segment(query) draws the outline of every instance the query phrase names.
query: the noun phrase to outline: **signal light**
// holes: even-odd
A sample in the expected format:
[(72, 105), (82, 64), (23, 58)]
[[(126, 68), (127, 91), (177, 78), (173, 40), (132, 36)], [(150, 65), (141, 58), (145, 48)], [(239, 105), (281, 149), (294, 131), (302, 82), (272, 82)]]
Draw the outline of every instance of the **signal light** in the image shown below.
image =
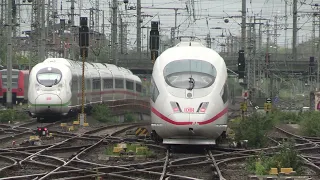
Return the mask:
[(175, 113), (177, 112), (181, 112), (181, 110), (178, 103), (176, 102), (170, 102), (172, 108)]
[(44, 128), (44, 131), (47, 131), (47, 128)]
[(238, 57), (238, 70), (239, 78), (242, 79), (244, 78), (245, 74), (245, 61), (244, 50), (239, 50)]
[(199, 107), (197, 111), (198, 112), (204, 113), (206, 111), (208, 104), (208, 102), (202, 102)]

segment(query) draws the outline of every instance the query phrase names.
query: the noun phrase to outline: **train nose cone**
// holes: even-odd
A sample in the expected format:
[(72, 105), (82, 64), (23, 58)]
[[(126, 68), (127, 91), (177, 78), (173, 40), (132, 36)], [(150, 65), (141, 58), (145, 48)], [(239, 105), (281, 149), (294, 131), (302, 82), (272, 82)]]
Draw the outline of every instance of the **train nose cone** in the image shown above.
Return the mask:
[(52, 94), (41, 94), (43, 95), (39, 95), (36, 99), (35, 109), (36, 113), (42, 113), (47, 111), (52, 112), (61, 112), (62, 101), (60, 97), (56, 95)]

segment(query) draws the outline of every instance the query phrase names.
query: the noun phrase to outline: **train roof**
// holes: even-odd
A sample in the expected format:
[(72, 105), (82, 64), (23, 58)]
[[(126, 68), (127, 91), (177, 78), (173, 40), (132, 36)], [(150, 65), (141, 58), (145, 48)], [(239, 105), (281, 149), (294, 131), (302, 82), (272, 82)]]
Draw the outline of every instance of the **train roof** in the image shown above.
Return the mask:
[(166, 65), (174, 61), (181, 60), (200, 60), (208, 62), (214, 66), (217, 70), (218, 71), (227, 71), (225, 62), (223, 58), (215, 51), (202, 45), (201, 43), (197, 42), (181, 42), (175, 46), (164, 51), (157, 59), (155, 63), (154, 68), (157, 68), (164, 69)]
[[(140, 82), (141, 81), (139, 77), (137, 77), (128, 69), (121, 67), (119, 67), (113, 64), (103, 63), (99, 63), (85, 62), (85, 69), (89, 70), (92, 69), (98, 70), (101, 69), (108, 69), (112, 74), (117, 75), (123, 75), (128, 76), (132, 75), (132, 79), (133, 79)], [(62, 58), (48, 58), (42, 62), (45, 63), (61, 63), (71, 68), (81, 68), (82, 66), (82, 62), (80, 61), (73, 61), (68, 59)]]
[(175, 47), (186, 47), (190, 46), (195, 47), (206, 47), (200, 42), (191, 41), (189, 42), (182, 42), (178, 43)]
[(215, 51), (202, 45), (201, 43), (197, 42), (181, 42), (175, 46), (164, 51), (158, 58), (161, 59), (165, 59), (165, 61), (161, 60), (162, 63), (166, 64), (172, 61), (183, 59), (199, 59), (207, 61), (211, 63), (216, 64), (225, 63), (223, 58)]

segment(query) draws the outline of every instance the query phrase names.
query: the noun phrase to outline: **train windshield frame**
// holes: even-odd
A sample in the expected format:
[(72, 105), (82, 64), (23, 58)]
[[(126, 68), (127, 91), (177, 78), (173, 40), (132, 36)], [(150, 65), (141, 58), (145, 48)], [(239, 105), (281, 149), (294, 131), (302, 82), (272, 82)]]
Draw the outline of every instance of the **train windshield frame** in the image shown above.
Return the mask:
[(52, 86), (57, 84), (61, 81), (62, 77), (62, 74), (60, 70), (56, 68), (52, 68), (51, 67), (47, 68), (44, 68), (38, 71), (36, 75), (36, 76), (38, 83), (47, 87), (52, 87)]
[(217, 74), (216, 67), (215, 69), (214, 65), (208, 62), (203, 60), (185, 59), (183, 60), (176, 60), (171, 62), (166, 65), (163, 71), (164, 76), (166, 83), (170, 86), (175, 88), (186, 89), (200, 89), (210, 87), (215, 81)]

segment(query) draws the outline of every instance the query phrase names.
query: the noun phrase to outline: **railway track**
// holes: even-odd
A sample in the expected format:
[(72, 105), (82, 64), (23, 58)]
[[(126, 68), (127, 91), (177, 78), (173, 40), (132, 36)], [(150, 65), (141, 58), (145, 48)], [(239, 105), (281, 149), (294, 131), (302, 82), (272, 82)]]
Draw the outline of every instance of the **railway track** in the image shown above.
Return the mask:
[[(128, 129), (140, 126), (147, 125), (144, 123), (138, 123), (134, 124), (120, 124), (101, 127), (80, 133), (54, 131), (55, 137), (62, 137), (58, 142), (54, 142), (37, 146), (6, 148), (0, 150), (0, 175), (4, 176), (2, 179), (57, 179), (94, 179), (98, 177), (113, 179), (187, 179), (191, 180), (213, 178), (222, 180), (229, 179), (229, 175), (224, 173), (230, 166), (243, 167), (247, 158), (256, 156), (262, 151), (269, 153), (274, 153), (279, 147), (279, 140), (274, 138), (275, 146), (266, 148), (245, 150), (245, 149), (222, 148), (204, 149), (197, 153), (180, 153), (171, 148), (151, 143), (147, 140), (139, 140), (140, 143), (144, 143), (147, 147), (157, 154), (157, 158), (140, 160), (125, 160), (119, 159), (114, 162), (96, 159), (97, 157), (105, 152), (107, 147), (112, 146), (113, 144), (122, 142), (126, 143), (137, 142), (137, 140), (119, 136)], [(319, 166), (320, 158), (315, 156), (319, 149), (319, 139), (314, 137), (308, 137), (298, 136), (287, 132), (282, 129), (276, 129), (288, 137), (293, 137), (301, 142), (295, 146), (303, 155), (300, 157), (305, 160), (305, 165), (314, 170), (320, 172)], [(22, 133), (32, 133), (31, 128), (37, 125), (31, 123), (14, 127), (2, 125), (0, 128), (17, 134)], [(45, 169), (42, 172), (39, 168)], [(244, 173), (241, 177), (247, 176)]]

